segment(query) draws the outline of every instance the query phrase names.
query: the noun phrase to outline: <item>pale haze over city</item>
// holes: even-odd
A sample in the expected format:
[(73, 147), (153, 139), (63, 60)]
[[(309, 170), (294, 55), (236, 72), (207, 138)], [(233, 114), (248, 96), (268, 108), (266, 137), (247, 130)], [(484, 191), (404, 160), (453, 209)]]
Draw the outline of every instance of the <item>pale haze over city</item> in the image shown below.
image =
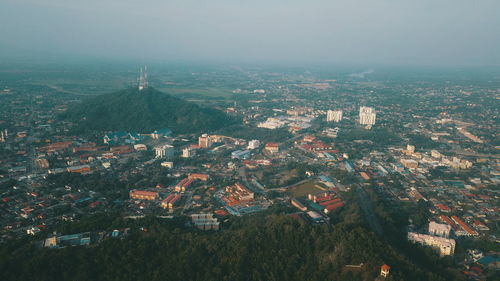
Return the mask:
[(329, 62), (348, 63), (488, 65), (498, 65), (500, 61), (498, 49), (500, 45), (500, 2), (495, 0), (445, 0), (435, 1), (357, 0), (353, 1), (325, 0), (304, 1), (300, 0), (259, 0), (253, 1), (231, 0), (217, 0), (205, 1), (183, 0), (164, 1), (160, 0), (133, 1), (97, 0), (78, 1), (56, 0), (33, 1), (27, 0), (3, 0), (0, 6), (0, 48), (3, 57), (8, 54), (39, 56), (51, 55), (109, 57), (114, 58), (223, 61)]

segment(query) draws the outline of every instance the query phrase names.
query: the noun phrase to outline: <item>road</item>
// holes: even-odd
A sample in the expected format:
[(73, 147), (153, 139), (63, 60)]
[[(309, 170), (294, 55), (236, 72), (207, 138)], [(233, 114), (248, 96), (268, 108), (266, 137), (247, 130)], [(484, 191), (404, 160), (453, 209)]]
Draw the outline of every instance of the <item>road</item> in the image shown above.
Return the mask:
[(33, 97), (31, 97), (30, 102), (30, 114), (28, 119), (28, 123), (29, 129), (27, 136), (28, 152), (26, 172), (27, 175), (30, 175), (34, 173), (36, 168), (35, 165), (35, 157), (36, 155), (34, 145), (34, 141), (33, 118), (34, 111), (33, 104)]
[(473, 152), (462, 150), (454, 150), (455, 153), (459, 155), (476, 157), (489, 158), (500, 158), (500, 154), (485, 154)]

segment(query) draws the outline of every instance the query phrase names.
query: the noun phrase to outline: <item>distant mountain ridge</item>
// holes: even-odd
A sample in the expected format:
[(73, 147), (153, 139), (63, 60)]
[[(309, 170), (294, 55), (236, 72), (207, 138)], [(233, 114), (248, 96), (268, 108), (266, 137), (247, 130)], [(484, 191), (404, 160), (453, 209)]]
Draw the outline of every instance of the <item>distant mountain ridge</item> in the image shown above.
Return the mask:
[(199, 105), (170, 95), (150, 87), (140, 91), (136, 88), (129, 88), (124, 90), (87, 99), (71, 107), (59, 117), (77, 124), (76, 129), (80, 131), (96, 130), (101, 131), (122, 131), (145, 132), (167, 127), (176, 133), (195, 133), (216, 130), (234, 122), (231, 118), (221, 111), (213, 108), (203, 107)]

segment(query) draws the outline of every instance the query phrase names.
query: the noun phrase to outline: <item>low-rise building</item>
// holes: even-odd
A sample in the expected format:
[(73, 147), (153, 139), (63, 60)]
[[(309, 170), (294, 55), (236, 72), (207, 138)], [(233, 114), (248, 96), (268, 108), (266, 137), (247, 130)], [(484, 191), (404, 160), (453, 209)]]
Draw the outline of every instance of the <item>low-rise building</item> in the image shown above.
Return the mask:
[(192, 173), (188, 175), (188, 178), (191, 179), (195, 180), (208, 181), (209, 177), (209, 175), (208, 174), (196, 173)]
[(158, 192), (147, 191), (141, 190), (131, 190), (129, 193), (130, 198), (134, 199), (145, 200), (155, 200), (159, 197)]
[(265, 148), (266, 151), (270, 153), (278, 153), (280, 149), (280, 145), (278, 143), (274, 143), (270, 142), (271, 143), (266, 143)]
[(431, 221), (429, 224), (428, 229), (429, 234), (435, 236), (447, 238), (449, 238), (451, 229), (451, 226), (446, 224), (442, 224)]
[(218, 222), (217, 218), (214, 217), (213, 214), (192, 214), (191, 216), (192, 222), (194, 226), (201, 230), (219, 230), (220, 224), (220, 222)]
[(408, 232), (408, 240), (413, 241), (411, 242), (417, 243), (428, 246), (430, 246), (438, 250), (440, 256), (452, 256), (454, 253), (456, 241), (452, 239), (425, 234), (423, 234), (412, 232)]
[(173, 146), (166, 144), (168, 145), (158, 146), (160, 147), (155, 147), (155, 152), (156, 158), (163, 158), (170, 159), (174, 157), (175, 150)]
[(210, 148), (212, 145), (213, 141), (211, 137), (207, 134), (203, 134), (203, 135), (199, 137), (198, 141), (199, 147), (204, 148)]
[(231, 153), (231, 158), (234, 159), (248, 159), (250, 155), (250, 150), (236, 150)]
[(251, 150), (256, 149), (260, 147), (260, 141), (258, 140), (253, 140), (249, 141), (247, 149)]
[(181, 198), (182, 196), (181, 194), (173, 193), (171, 194), (169, 194), (161, 203), (161, 207), (167, 209), (172, 209), (178, 202)]
[(418, 166), (418, 162), (412, 159), (400, 159), (400, 163), (406, 168), (410, 169), (411, 168), (417, 168)]

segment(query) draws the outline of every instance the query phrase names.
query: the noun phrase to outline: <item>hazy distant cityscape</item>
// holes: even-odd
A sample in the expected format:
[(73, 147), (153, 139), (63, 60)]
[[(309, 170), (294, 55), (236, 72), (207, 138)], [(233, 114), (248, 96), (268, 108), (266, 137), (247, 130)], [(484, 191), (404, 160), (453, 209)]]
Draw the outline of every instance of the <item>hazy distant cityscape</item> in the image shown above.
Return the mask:
[(500, 280), (500, 74), (498, 1), (488, 0), (475, 3), (464, 1), (339, 1), (227, 1), (114, 1), (8, 0), (0, 6), (0, 218), (0, 280), (211, 280), (215, 281), (424, 280)]

